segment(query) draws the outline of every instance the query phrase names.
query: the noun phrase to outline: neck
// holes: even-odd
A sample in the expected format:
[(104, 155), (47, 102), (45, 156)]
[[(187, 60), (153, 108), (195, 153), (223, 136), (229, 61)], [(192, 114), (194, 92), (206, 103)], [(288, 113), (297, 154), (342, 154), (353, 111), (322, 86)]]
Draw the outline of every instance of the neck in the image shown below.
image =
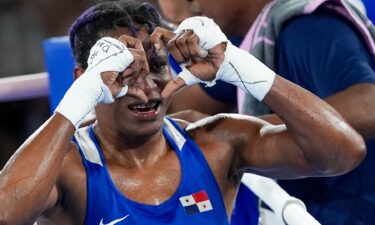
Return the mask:
[(126, 165), (132, 167), (142, 168), (148, 166), (150, 166), (157, 162), (159, 158), (166, 154), (169, 150), (165, 139), (162, 130), (155, 134), (150, 136), (144, 137), (131, 137), (127, 135), (111, 132), (106, 132), (106, 130), (95, 124), (94, 129), (95, 135), (96, 135), (107, 161), (111, 161), (112, 160), (122, 165)]

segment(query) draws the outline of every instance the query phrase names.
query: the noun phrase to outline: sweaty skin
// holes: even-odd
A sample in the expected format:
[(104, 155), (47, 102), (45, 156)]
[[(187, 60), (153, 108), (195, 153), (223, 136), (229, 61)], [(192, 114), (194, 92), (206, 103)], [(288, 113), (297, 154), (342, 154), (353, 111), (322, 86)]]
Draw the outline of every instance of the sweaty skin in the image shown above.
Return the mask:
[[(233, 204), (243, 169), (247, 168), (255, 173), (275, 178), (296, 178), (310, 176), (325, 176), (342, 174), (354, 168), (362, 161), (366, 152), (363, 140), (334, 109), (310, 93), (276, 75), (273, 85), (264, 100), (285, 122), (285, 126), (274, 126), (262, 120), (245, 116), (219, 115), (188, 126), (188, 133), (200, 147), (216, 179), (223, 197), (228, 217), (231, 213)], [(211, 72), (220, 65), (225, 49), (225, 44), (221, 44), (210, 51), (208, 58), (198, 58), (191, 54), (185, 50), (197, 51), (198, 45), (195, 38), (185, 46), (177, 46), (174, 34), (159, 28), (150, 37), (145, 30), (140, 30), (137, 37), (123, 36), (132, 34), (127, 29), (119, 28), (109, 33), (112, 37), (120, 38), (134, 55), (144, 50), (144, 54), (139, 54), (133, 67), (134, 76), (128, 81), (129, 90), (134, 90), (111, 104), (99, 104), (96, 108), (97, 120), (94, 126), (94, 131), (102, 149), (112, 179), (119, 190), (130, 199), (141, 203), (157, 205), (169, 199), (176, 190), (181, 179), (180, 163), (176, 155), (167, 142), (162, 132), (163, 120), (169, 101), (169, 94), (185, 85), (181, 80), (173, 81), (169, 72), (166, 46), (176, 59), (178, 54), (183, 55), (201, 79), (214, 76)], [(38, 218), (38, 224), (53, 224), (58, 225), (83, 224), (86, 212), (86, 174), (76, 145), (70, 141), (75, 131), (73, 124), (57, 112), (19, 148), (0, 174), (0, 224), (30, 224)], [(131, 109), (133, 105), (157, 101), (158, 106), (155, 112), (146, 115), (140, 114)], [(102, 78), (114, 95), (119, 90), (118, 79), (106, 79), (114, 73), (102, 73)], [(76, 76), (82, 75), (83, 69), (76, 68)], [(188, 32), (184, 37), (195, 34)], [(165, 92), (167, 84), (171, 89)]]
[[(368, 83), (358, 83), (347, 88), (325, 99), (327, 103), (334, 107), (365, 139), (370, 139), (375, 138), (375, 115), (372, 110), (375, 108), (375, 102), (373, 96), (375, 96), (375, 85)], [(215, 20), (227, 36), (235, 36), (244, 37), (264, 6), (270, 2), (269, 0), (260, 1), (248, 0), (222, 0), (218, 5), (216, 0), (192, 0), (195, 4), (199, 5), (202, 14)], [(186, 88), (175, 94), (170, 105), (168, 112), (173, 113), (188, 109), (210, 115), (214, 115), (218, 113), (234, 111), (236, 105), (216, 100), (210, 96), (198, 85), (194, 85)], [(189, 15), (186, 0), (159, 0), (158, 3), (164, 15), (173, 22), (178, 23), (184, 18), (179, 15)], [(276, 114), (260, 117), (272, 123), (278, 124), (283, 122)], [(196, 117), (192, 117), (190, 121), (195, 121)], [(191, 11), (189, 16), (192, 16)]]

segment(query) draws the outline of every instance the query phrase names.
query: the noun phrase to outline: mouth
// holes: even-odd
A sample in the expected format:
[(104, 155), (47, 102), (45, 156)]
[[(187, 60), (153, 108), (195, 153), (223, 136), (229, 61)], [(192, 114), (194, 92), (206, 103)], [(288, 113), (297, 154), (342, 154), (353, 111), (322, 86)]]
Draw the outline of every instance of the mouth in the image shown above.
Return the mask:
[(150, 101), (150, 102), (139, 104), (132, 104), (128, 106), (129, 109), (133, 111), (135, 111), (141, 113), (145, 113), (153, 111), (157, 111), (158, 108), (160, 104), (160, 101)]
[(153, 121), (157, 119), (158, 117), (159, 107), (161, 103), (161, 101), (160, 100), (156, 100), (154, 101), (150, 101), (146, 103), (134, 104), (129, 105), (128, 107), (138, 120), (143, 121)]

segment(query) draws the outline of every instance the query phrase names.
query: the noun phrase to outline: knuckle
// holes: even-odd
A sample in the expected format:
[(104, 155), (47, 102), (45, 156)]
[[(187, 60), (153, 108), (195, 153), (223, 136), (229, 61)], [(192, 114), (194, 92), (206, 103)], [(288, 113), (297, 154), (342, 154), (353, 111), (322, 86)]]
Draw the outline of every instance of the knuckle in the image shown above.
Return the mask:
[(174, 43), (168, 43), (167, 46), (167, 50), (171, 52), (174, 51), (176, 47), (175, 47)]
[(198, 42), (199, 41), (195, 38), (193, 37), (189, 37), (191, 38), (188, 38), (187, 43), (191, 45), (197, 44)]
[(186, 39), (182, 37), (181, 37), (176, 40), (176, 44), (179, 46), (187, 44), (186, 43)]

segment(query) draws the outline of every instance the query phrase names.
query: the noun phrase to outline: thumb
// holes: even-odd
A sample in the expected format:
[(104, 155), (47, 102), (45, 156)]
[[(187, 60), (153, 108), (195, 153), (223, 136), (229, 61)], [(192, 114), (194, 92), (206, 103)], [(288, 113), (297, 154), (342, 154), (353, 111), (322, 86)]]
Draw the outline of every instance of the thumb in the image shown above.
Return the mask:
[(162, 96), (162, 98), (169, 98), (172, 94), (176, 92), (185, 86), (186, 86), (186, 84), (184, 80), (182, 78), (178, 77), (177, 78), (169, 82), (164, 89), (161, 94)]
[(122, 87), (119, 93), (120, 94), (117, 94), (115, 98), (119, 98), (125, 96), (127, 94), (128, 90), (128, 86), (126, 85)]

